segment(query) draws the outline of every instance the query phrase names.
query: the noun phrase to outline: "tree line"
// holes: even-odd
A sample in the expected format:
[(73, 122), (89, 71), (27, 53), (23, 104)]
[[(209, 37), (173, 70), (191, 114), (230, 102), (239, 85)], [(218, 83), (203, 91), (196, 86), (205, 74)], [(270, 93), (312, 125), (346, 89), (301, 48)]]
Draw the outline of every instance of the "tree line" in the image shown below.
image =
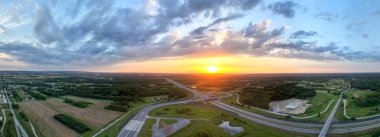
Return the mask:
[(53, 116), (55, 120), (56, 120), (60, 122), (66, 126), (70, 128), (79, 133), (83, 133), (87, 131), (88, 131), (92, 130), (84, 124), (66, 115), (62, 114), (57, 114)]
[(316, 95), (316, 91), (314, 89), (310, 88), (303, 87), (297, 86), (297, 83), (284, 83), (278, 84), (272, 83), (274, 84), (268, 84), (262, 87), (254, 86), (248, 86), (243, 88), (239, 94), (240, 96), (240, 101), (245, 104), (262, 108), (267, 109), (269, 106), (270, 101), (283, 100), (294, 98), (304, 99), (308, 97), (312, 97)]
[(90, 105), (94, 103), (82, 101), (76, 101), (71, 99), (65, 98), (64, 99), (64, 103), (67, 103), (77, 107), (84, 108), (88, 107)]

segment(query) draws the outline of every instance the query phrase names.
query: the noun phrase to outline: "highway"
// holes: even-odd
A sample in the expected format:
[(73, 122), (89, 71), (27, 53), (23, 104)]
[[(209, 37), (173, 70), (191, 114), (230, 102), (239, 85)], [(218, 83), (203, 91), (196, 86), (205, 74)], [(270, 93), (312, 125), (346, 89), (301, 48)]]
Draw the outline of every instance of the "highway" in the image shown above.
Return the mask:
[[(121, 137), (136, 137), (140, 131), (146, 119), (148, 113), (152, 110), (159, 107), (170, 105), (181, 104), (199, 101), (207, 101), (211, 104), (224, 110), (229, 111), (238, 115), (253, 122), (272, 127), (284, 130), (299, 133), (316, 134), (320, 134), (322, 133), (325, 137), (327, 133), (348, 133), (367, 130), (380, 127), (380, 118), (350, 123), (332, 123), (332, 118), (327, 124), (310, 123), (298, 122), (282, 120), (261, 115), (249, 112), (233, 106), (224, 103), (214, 98), (209, 98), (209, 97), (198, 92), (197, 90), (189, 88), (176, 81), (169, 79), (165, 79), (168, 81), (192, 93), (197, 97), (202, 98), (197, 100), (191, 99), (180, 101), (170, 102), (152, 105), (142, 110), (137, 114), (125, 125), (121, 131), (118, 136)], [(348, 89), (341, 93), (340, 97), (335, 106), (329, 118), (335, 114), (332, 113), (335, 113), (340, 102), (342, 97), (342, 94), (350, 89), (350, 87), (348, 84)], [(322, 130), (324, 126), (328, 126), (329, 127)], [(328, 129), (331, 127), (331, 130)]]
[(334, 116), (339, 106), (342, 99), (343, 94), (348, 91), (350, 90), (350, 84), (348, 84), (348, 89), (344, 90), (346, 91), (341, 92), (341, 93), (337, 102), (336, 103), (336, 104), (330, 114), (327, 120), (326, 120), (324, 125), (318, 137), (325, 137), (327, 135), (327, 131), (328, 132), (332, 122), (334, 118)]
[[(264, 116), (246, 111), (226, 104), (220, 101), (216, 100), (217, 101), (208, 101), (212, 104), (222, 109), (238, 114), (238, 115), (254, 122), (259, 123), (264, 125), (281, 129), (294, 132), (303, 133), (309, 133), (316, 134), (320, 133), (320, 129), (325, 125), (323, 124), (309, 123), (297, 122), (282, 120)], [(378, 119), (374, 119), (349, 123), (330, 123), (332, 129), (328, 133), (348, 133), (367, 130), (380, 127), (380, 118), (376, 118)], [(195, 93), (203, 98), (207, 98), (195, 90), (187, 87), (177, 82), (173, 81), (175, 85), (176, 85), (189, 91)], [(350, 88), (350, 85), (348, 85), (348, 89), (341, 93), (347, 92)]]
[[(182, 88), (190, 89), (186, 91), (188, 91), (195, 95), (194, 96), (194, 97), (190, 99), (171, 102), (162, 103), (156, 104), (151, 105), (143, 109), (134, 116), (121, 130), (118, 135), (118, 137), (137, 137), (141, 129), (144, 124), (147, 117), (147, 116), (151, 110), (161, 107), (166, 106), (178, 104), (183, 104), (193, 102), (197, 102), (201, 101), (217, 99), (215, 98), (210, 98), (186, 87), (182, 85), (179, 84), (179, 83), (169, 79), (165, 79), (168, 81), (172, 83), (176, 83), (176, 85), (181, 87)], [(201, 99), (194, 99), (198, 96), (199, 97), (201, 97)]]
[(17, 118), (12, 106), (12, 101), (10, 100), (8, 95), (6, 95), (8, 94), (3, 92), (5, 91), (2, 91), (3, 93), (6, 97), (9, 105), (10, 111), (12, 114), (16, 130), (17, 134), (18, 137), (28, 137), (28, 136), (25, 130), (17, 119)]
[(119, 137), (137, 137), (141, 129), (144, 124), (147, 117), (147, 114), (152, 110), (159, 107), (170, 105), (178, 104), (182, 104), (190, 102), (190, 100), (186, 100), (184, 101), (180, 101), (163, 103), (159, 104), (152, 105), (148, 107), (145, 108), (136, 114), (122, 129), (118, 136)]
[[(228, 108), (227, 111), (229, 111), (234, 110), (231, 112), (238, 113), (236, 112), (246, 115), (248, 115), (255, 118), (270, 122), (275, 123), (283, 124), (289, 126), (301, 127), (320, 128), (324, 125), (320, 124), (310, 123), (305, 123), (289, 121), (277, 119), (249, 112), (246, 111), (226, 104), (220, 101), (216, 100), (214, 101), (209, 101), (213, 104), (219, 107), (224, 106), (222, 109), (224, 108)], [(195, 89), (191, 89), (175, 81), (171, 80), (168, 81), (171, 82), (176, 85), (195, 94), (196, 95), (204, 99), (207, 99), (207, 96), (201, 94), (197, 91)], [(216, 105), (217, 104), (219, 105)]]
[[(172, 134), (178, 131), (183, 128), (189, 124), (190, 124), (190, 120), (185, 118), (175, 118), (157, 117), (149, 117), (148, 115), (148, 118), (151, 118), (156, 119), (156, 123), (154, 124), (152, 130), (153, 128), (153, 133), (152, 137), (164, 137)], [(163, 119), (170, 120), (176, 120), (177, 122), (167, 127), (164, 127), (160, 128), (160, 124), (159, 124), (161, 120), (165, 120)]]
[(152, 105), (147, 107), (143, 109), (139, 112), (123, 127), (118, 135), (118, 137), (137, 137), (141, 129), (144, 124), (148, 114), (149, 114), (150, 111), (156, 108), (162, 107), (165, 106), (179, 104), (183, 104), (192, 102), (196, 102), (203, 101), (202, 99), (192, 99), (194, 98), (186, 100), (179, 101), (169, 102), (157, 104)]

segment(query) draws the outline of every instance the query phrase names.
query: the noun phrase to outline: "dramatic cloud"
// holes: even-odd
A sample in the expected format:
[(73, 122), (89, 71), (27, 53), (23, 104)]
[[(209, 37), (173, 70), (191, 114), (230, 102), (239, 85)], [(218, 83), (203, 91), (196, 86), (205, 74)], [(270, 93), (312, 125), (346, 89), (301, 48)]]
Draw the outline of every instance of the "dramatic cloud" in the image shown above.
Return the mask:
[(297, 31), (293, 33), (292, 32), (291, 38), (305, 38), (317, 35), (317, 32), (313, 31), (306, 31), (300, 30), (302, 31)]
[[(0, 13), (0, 34), (6, 32), (10, 29), (14, 28), (18, 26), (22, 23), (19, 18), (19, 10), (18, 5), (13, 5), (7, 10), (3, 12), (6, 14), (2, 15)], [(1, 9), (0, 11), (1, 13)]]
[(223, 22), (225, 22), (236, 19), (243, 17), (245, 15), (239, 14), (235, 14), (225, 17), (214, 20), (212, 23), (206, 26), (198, 27), (198, 28), (193, 30), (190, 34), (195, 35), (203, 35), (204, 31), (210, 28), (211, 27)]
[[(284, 26), (270, 30), (271, 21), (267, 20), (256, 24), (250, 23), (239, 32), (238, 31), (218, 32), (213, 32), (209, 33), (208, 37), (197, 38), (194, 41), (194, 37), (188, 36), (174, 43), (171, 49), (166, 51), (175, 55), (184, 55), (201, 52), (213, 51), (217, 50), (225, 53), (238, 54), (248, 54), (254, 56), (269, 56), (291, 58), (299, 58), (317, 60), (356, 60), (366, 58), (363, 56), (357, 56), (357, 58), (351, 57), (357, 52), (339, 48), (334, 42), (328, 43), (323, 46), (316, 41), (309, 41), (297, 40), (283, 39), (283, 35), (288, 27)], [(305, 31), (296, 31), (291, 37), (304, 37), (317, 35), (317, 33), (312, 31), (307, 32)], [(222, 42), (218, 44), (215, 43), (216, 39), (215, 36), (220, 33), (224, 33), (224, 38)], [(372, 53), (370, 59), (376, 60), (378, 55)]]
[(161, 0), (157, 1), (157, 7), (150, 9), (157, 12), (152, 14), (144, 9), (120, 8), (113, 8), (113, 1), (78, 1), (72, 10), (67, 12), (69, 16), (60, 15), (66, 18), (72, 18), (72, 21), (68, 23), (60, 23), (60, 16), (53, 16), (51, 7), (43, 4), (37, 4), (35, 11), (35, 20), (34, 31), (36, 43), (28, 42), (30, 43), (17, 42), (9, 43), (1, 43), (1, 52), (11, 55), (19, 60), (34, 64), (73, 64), (94, 65), (93, 60), (97, 60), (98, 65), (109, 64), (126, 60), (134, 60), (156, 58), (172, 55), (169, 53), (156, 51), (166, 51), (177, 38), (169, 36), (165, 37), (160, 40), (159, 35), (168, 35), (170, 28), (192, 23), (194, 19), (203, 15), (207, 18), (216, 19), (207, 28), (217, 24), (242, 17), (244, 14), (235, 13), (223, 18), (218, 18), (221, 14), (221, 8), (233, 8), (236, 12), (250, 10), (258, 4), (259, 0), (230, 1), (222, 0), (209, 1), (197, 0), (187, 0), (183, 1), (173, 0)]
[(286, 1), (282, 2), (279, 2), (268, 5), (268, 8), (275, 14), (277, 14), (282, 15), (287, 18), (293, 18), (295, 15), (295, 9), (298, 5), (298, 4), (292, 1)]
[[(356, 60), (364, 59), (380, 61), (379, 54), (375, 51), (367, 54), (369, 58), (365, 58), (366, 52), (353, 51), (346, 49), (342, 49), (333, 42), (323, 40), (313, 37), (313, 42), (306, 38), (323, 34), (313, 31), (302, 31), (317, 29), (297, 28), (302, 30), (291, 33), (287, 30), (291, 28), (286, 24), (279, 24), (271, 25), (271, 20), (257, 19), (252, 16), (247, 17), (253, 8), (259, 4), (261, 0), (241, 0), (237, 1), (219, 0), (158, 0), (140, 7), (126, 6), (115, 6), (114, 1), (104, 0), (95, 1), (89, 0), (80, 0), (72, 3), (68, 3), (69, 7), (56, 6), (60, 1), (54, 4), (38, 3), (33, 3), (33, 14), (30, 20), (30, 36), (22, 36), (21, 40), (0, 41), (0, 53), (8, 55), (16, 60), (35, 65), (77, 65), (84, 66), (116, 64), (121, 62), (171, 57), (181, 57), (204, 52), (220, 51), (229, 54), (244, 54), (254, 56), (268, 56), (292, 58), (303, 58), (317, 60)], [(295, 10), (299, 5), (291, 1), (272, 3), (268, 7), (274, 14), (278, 14), (288, 18), (295, 17)], [(16, 24), (18, 19), (25, 16), (15, 17), (0, 18), (0, 34)], [(365, 22), (358, 21), (347, 25), (348, 29), (355, 30), (360, 29)], [(237, 26), (222, 26), (232, 21)], [(361, 31), (362, 36), (367, 38), (368, 34)], [(336, 17), (327, 18), (328, 13), (324, 19), (331, 20)], [(199, 25), (199, 21), (205, 21), (203, 25)], [(239, 19), (247, 22), (235, 22)]]
[(329, 12), (322, 12), (317, 14), (316, 13), (315, 18), (316, 18), (327, 21), (332, 22), (333, 22), (338, 18), (340, 17), (336, 14), (333, 14)]

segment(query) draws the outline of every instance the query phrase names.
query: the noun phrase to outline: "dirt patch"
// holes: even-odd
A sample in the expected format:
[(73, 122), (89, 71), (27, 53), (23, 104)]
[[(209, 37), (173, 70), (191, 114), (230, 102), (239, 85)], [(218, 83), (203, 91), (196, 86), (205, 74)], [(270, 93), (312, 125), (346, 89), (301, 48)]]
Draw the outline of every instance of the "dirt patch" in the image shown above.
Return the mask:
[(46, 101), (45, 103), (50, 107), (60, 112), (70, 115), (83, 121), (90, 125), (98, 127), (102, 127), (104, 125), (108, 123), (120, 115), (122, 113), (115, 111), (103, 109), (105, 108), (103, 107), (109, 104), (109, 102), (93, 100), (91, 99), (87, 99), (76, 97), (70, 97), (70, 99), (73, 99), (77, 101), (79, 100), (93, 103), (94, 104), (86, 108), (79, 108), (63, 102), (62, 99), (55, 98), (51, 98)]
[(291, 99), (279, 101), (271, 101), (269, 105), (271, 110), (282, 113), (293, 114), (300, 114), (305, 113), (306, 109), (312, 105), (307, 103), (309, 102), (307, 100), (295, 99), (293, 98)]
[(323, 93), (328, 93), (328, 91), (324, 90), (316, 90), (316, 92)]
[(44, 136), (49, 137), (49, 136), (53, 137), (79, 137), (80, 135), (74, 131), (65, 126), (54, 119), (53, 116), (59, 113), (37, 101), (28, 101), (30, 102), (25, 102), (19, 103), (19, 104), (21, 108), (29, 117), (33, 123), (37, 126)]
[(360, 94), (358, 93), (352, 93), (352, 96), (356, 99), (360, 98)]

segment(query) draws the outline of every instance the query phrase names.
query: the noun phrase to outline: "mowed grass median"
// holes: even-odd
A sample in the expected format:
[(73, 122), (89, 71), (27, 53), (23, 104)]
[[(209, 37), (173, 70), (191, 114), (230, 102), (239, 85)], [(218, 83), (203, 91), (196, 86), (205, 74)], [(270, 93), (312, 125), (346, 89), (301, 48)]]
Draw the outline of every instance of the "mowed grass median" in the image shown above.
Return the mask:
[(138, 136), (139, 137), (152, 137), (153, 133), (152, 130), (153, 132), (152, 127), (154, 126), (152, 125), (156, 123), (156, 119), (150, 118), (148, 118), (145, 122)]

